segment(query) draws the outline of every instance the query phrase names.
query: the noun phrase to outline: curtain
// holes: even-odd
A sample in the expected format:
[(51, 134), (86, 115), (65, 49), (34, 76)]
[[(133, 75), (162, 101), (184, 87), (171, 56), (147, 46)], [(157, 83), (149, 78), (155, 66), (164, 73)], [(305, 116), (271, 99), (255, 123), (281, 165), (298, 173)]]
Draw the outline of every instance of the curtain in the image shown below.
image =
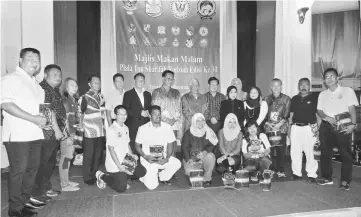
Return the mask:
[(313, 15), (312, 20), (312, 54), (313, 62), (321, 68), (318, 70), (314, 68), (312, 75), (313, 78), (322, 78), (322, 71), (329, 67), (333, 67), (337, 69), (342, 78), (361, 78), (360, 55), (361, 48), (360, 35), (360, 15), (358, 10), (350, 11)]

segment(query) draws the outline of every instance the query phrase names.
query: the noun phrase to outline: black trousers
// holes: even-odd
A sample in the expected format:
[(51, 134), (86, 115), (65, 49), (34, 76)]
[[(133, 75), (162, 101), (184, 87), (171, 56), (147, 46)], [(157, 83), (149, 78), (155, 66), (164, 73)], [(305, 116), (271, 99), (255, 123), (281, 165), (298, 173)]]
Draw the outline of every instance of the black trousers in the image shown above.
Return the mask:
[(272, 169), (276, 172), (284, 172), (285, 163), (286, 149), (286, 145), (281, 145), (283, 146), (275, 146), (271, 147), (271, 153), (273, 165), (272, 163)]
[[(228, 171), (228, 169), (230, 166), (228, 162), (228, 159), (226, 159), (221, 162), (221, 163), (216, 165), (216, 170), (219, 174), (223, 174)], [(241, 156), (239, 155), (233, 155), (232, 157), (235, 162), (235, 164), (231, 166), (234, 172), (240, 168), (241, 160)], [(217, 157), (218, 158), (221, 156)]]
[(89, 138), (84, 137), (83, 140), (83, 164), (82, 168), (83, 172), (83, 176), (84, 182), (95, 182), (96, 180), (95, 174), (98, 170), (102, 160), (105, 143), (105, 137)]
[(14, 211), (21, 210), (28, 201), (31, 196), (36, 175), (39, 167), (42, 144), (42, 140), (36, 140), (38, 141), (18, 142), (4, 142), (7, 151), (9, 162), (8, 186), (9, 200), (9, 211)]
[(335, 131), (332, 126), (328, 123), (323, 121), (320, 126), (319, 133), (321, 152), (320, 161), (321, 173), (321, 177), (332, 181), (332, 162), (333, 148), (335, 144), (338, 148), (342, 158), (341, 177), (341, 181), (346, 181), (350, 183), (352, 177), (353, 161), (351, 147), (351, 141), (350, 134), (341, 134)]
[(56, 164), (56, 158), (57, 152), (59, 148), (59, 142), (56, 140), (43, 140), (41, 151), (40, 163), (38, 171), (35, 180), (34, 187), (31, 195), (35, 197), (44, 195), (46, 191), (52, 189), (52, 185), (50, 180), (55, 168)]
[[(123, 172), (117, 172), (115, 173), (107, 173), (102, 176), (102, 179), (109, 187), (117, 192), (121, 193), (126, 191), (127, 187), (127, 183), (128, 177), (129, 175)], [(144, 166), (140, 164), (138, 164), (134, 172), (134, 173), (129, 177), (135, 179), (145, 176), (146, 172), (146, 170)]]

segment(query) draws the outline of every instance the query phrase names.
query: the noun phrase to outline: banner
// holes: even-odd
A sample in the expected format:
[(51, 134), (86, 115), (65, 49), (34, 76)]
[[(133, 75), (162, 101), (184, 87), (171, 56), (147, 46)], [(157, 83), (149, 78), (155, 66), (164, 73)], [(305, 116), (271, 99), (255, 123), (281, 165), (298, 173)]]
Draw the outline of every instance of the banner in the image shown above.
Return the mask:
[(143, 73), (146, 77), (146, 83), (145, 88), (150, 91), (162, 85), (161, 74), (163, 71), (169, 69), (175, 73), (175, 82), (173, 87), (177, 89), (183, 94), (188, 92), (188, 82), (193, 77), (197, 78), (200, 82), (201, 93), (205, 93), (208, 88), (208, 78), (213, 76), (219, 78), (220, 72), (220, 39), (219, 2), (206, 0), (194, 1), (181, 0), (167, 1), (154, 0), (144, 1), (131, 1), (115, 1), (115, 23), (117, 71), (123, 74), (125, 78), (125, 82), (124, 87), (126, 91), (134, 87), (133, 76), (139, 72)]

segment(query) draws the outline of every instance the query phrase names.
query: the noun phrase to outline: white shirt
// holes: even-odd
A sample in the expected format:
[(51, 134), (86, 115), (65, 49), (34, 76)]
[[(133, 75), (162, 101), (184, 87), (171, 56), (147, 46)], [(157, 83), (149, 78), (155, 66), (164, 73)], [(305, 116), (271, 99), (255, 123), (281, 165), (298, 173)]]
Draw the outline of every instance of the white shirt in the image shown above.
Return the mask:
[(136, 88), (135, 90), (140, 100), (143, 107), (144, 109), (144, 93), (145, 89), (143, 87), (141, 92), (136, 91), (138, 90)]
[[(4, 76), (1, 82), (1, 93), (2, 91), (1, 103), (7, 103), (11, 102), (15, 104), (20, 108), (26, 112), (32, 115), (39, 115), (39, 104), (44, 103), (45, 97), (44, 91), (35, 78), (34, 76), (30, 77), (24, 70), (17, 66), (15, 72), (8, 74)], [(4, 111), (3, 113), (4, 117), (3, 130), (3, 142), (11, 141), (18, 142), (33, 141), (37, 140), (44, 139), (43, 131), (37, 125), (33, 123), (16, 117)]]
[(123, 124), (123, 126), (118, 125), (115, 121), (108, 129), (107, 132), (106, 136), (107, 140), (106, 145), (106, 152), (105, 167), (107, 172), (116, 173), (114, 172), (119, 172), (119, 169), (115, 163), (110, 153), (109, 148), (110, 147), (114, 147), (114, 150), (116, 154), (120, 164), (123, 162), (124, 158), (129, 151), (129, 144), (130, 140), (129, 135), (129, 130), (127, 126)]
[(318, 101), (317, 109), (322, 111), (327, 115), (331, 117), (335, 115), (349, 111), (348, 108), (350, 106), (358, 106), (359, 104), (355, 93), (353, 89), (346, 87), (338, 86), (333, 93), (330, 89), (328, 89), (323, 91), (319, 94)]
[[(242, 146), (242, 153), (248, 153), (248, 149), (256, 148), (260, 148), (259, 149), (257, 152), (258, 153), (260, 153), (264, 152), (265, 149), (269, 149), (271, 147), (269, 141), (267, 137), (264, 133), (260, 133), (259, 138), (260, 143), (259, 147), (254, 147), (258, 145), (256, 144), (251, 144), (249, 147), (247, 140), (245, 139), (243, 139)], [(263, 142), (263, 146), (262, 144)]]
[(172, 128), (170, 125), (162, 121), (160, 127), (154, 127), (151, 121), (139, 127), (135, 142), (141, 144), (142, 146), (142, 150), (146, 155), (150, 155), (150, 146), (155, 145), (159, 145), (164, 147), (163, 155), (166, 157), (167, 148), (167, 144), (170, 143), (175, 142), (176, 139)]
[(105, 106), (106, 110), (110, 111), (111, 113), (111, 117), (112, 119), (116, 119), (116, 115), (114, 113), (114, 108), (119, 105), (121, 105), (123, 104), (124, 90), (123, 90), (121, 95), (119, 91), (119, 90), (114, 90), (110, 92), (109, 92), (106, 97), (105, 102)]

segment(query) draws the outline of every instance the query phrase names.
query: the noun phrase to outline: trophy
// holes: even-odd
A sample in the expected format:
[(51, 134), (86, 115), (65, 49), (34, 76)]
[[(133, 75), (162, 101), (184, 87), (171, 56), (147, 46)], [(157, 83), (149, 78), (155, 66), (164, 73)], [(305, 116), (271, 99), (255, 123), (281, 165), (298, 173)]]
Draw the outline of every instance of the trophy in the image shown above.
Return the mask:
[(280, 131), (270, 131), (272, 132), (268, 132), (267, 134), (270, 144), (272, 147), (275, 146), (279, 146), (282, 139), (282, 136)]
[(236, 171), (235, 182), (235, 188), (237, 189), (244, 188), (248, 188), (249, 186), (249, 171), (244, 169), (242, 170), (238, 170)]
[(191, 184), (192, 189), (195, 188), (203, 188), (204, 174), (203, 165), (200, 161), (199, 163), (195, 163), (193, 164), (191, 169), (190, 170), (190, 174), (189, 176)]
[(230, 166), (227, 172), (223, 174), (222, 180), (226, 189), (235, 189), (235, 176), (232, 172), (232, 168)]
[(197, 163), (201, 161), (202, 160), (198, 158), (198, 156), (200, 152), (198, 149), (194, 149), (196, 150), (191, 150), (190, 154), (192, 161)]
[(334, 126), (334, 130), (340, 133), (344, 133), (350, 125), (354, 125), (354, 123), (352, 123), (351, 116), (348, 112), (343, 112), (345, 113), (342, 113), (335, 115), (336, 124)]
[(164, 146), (162, 145), (151, 145), (150, 148), (150, 155), (156, 158), (155, 162), (156, 161), (158, 161), (164, 158), (163, 151), (164, 153)]
[(39, 105), (39, 112), (42, 116), (46, 117), (47, 120), (46, 127), (48, 127), (52, 126), (52, 116), (51, 103), (43, 103)]
[(272, 171), (270, 170), (264, 170), (263, 174), (261, 175), (263, 175), (263, 179), (260, 183), (260, 185), (263, 191), (269, 191), (271, 187)]
[(137, 157), (134, 155), (127, 153), (123, 160), (122, 165), (124, 165), (126, 169), (129, 173), (133, 174), (137, 165)]

